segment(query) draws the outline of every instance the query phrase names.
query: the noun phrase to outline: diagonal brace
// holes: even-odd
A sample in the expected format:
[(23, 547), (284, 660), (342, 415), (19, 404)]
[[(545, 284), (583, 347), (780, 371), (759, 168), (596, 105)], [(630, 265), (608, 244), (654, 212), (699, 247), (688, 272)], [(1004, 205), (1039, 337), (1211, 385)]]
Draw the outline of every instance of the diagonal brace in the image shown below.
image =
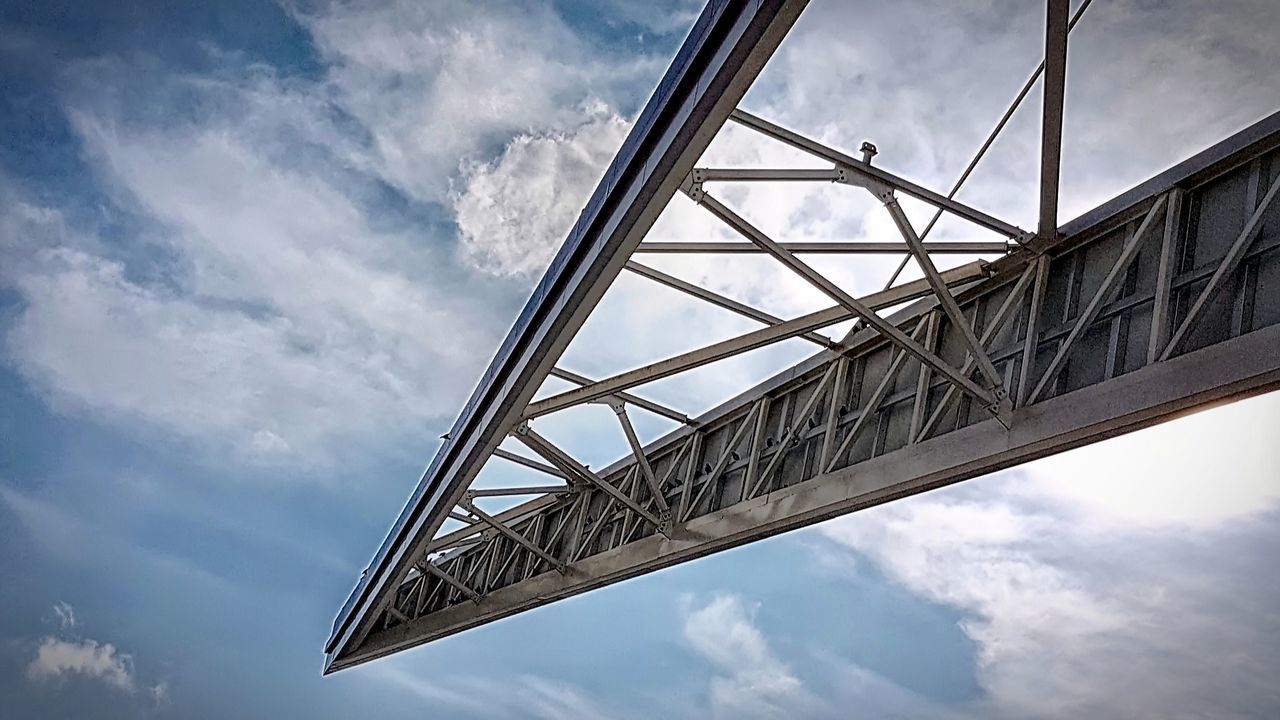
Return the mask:
[[(1037, 271), (1037, 263), (1031, 262), (1021, 275), (1008, 295), (984, 331), (980, 341), (984, 347), (992, 341), (1012, 316), (1011, 310), (1020, 302)], [(935, 410), (911, 441), (920, 442), (932, 432), (944, 413), (955, 393), (955, 386), (948, 385)], [(960, 372), (967, 374), (973, 371), (976, 362), (972, 356), (968, 356)]]
[[(598, 381), (594, 384), (574, 389), (531, 403), (524, 413), (525, 420), (614, 394), (619, 391), (667, 377), (856, 317), (859, 313), (842, 306), (835, 306), (785, 321), (779, 325), (764, 328), (672, 357)], [(931, 291), (923, 280), (903, 284), (865, 297), (861, 302), (871, 313), (876, 309), (890, 307), (925, 296)], [(962, 283), (987, 276), (986, 263), (975, 262), (944, 272), (944, 279), (949, 283)]]
[(1187, 339), (1204, 309), (1235, 272), (1262, 225), (1262, 218), (1280, 189), (1280, 176), (1277, 176), (1263, 199), (1250, 217), (1245, 226), (1224, 257), (1219, 266), (1192, 305), (1183, 321), (1160, 356), (1160, 360), (1168, 360)]
[(558, 478), (565, 479), (565, 475), (555, 468), (537, 461), (497, 447), (494, 452), (494, 456), (498, 457)]
[(555, 557), (514, 529), (480, 509), (470, 502), (464, 500), (462, 504), (467, 510), (473, 514), (481, 521), (491, 526), (500, 533), (557, 569), (561, 573), (566, 572), (567, 566), (565, 562)]
[(1035, 402), (1054, 381), (1065, 366), (1066, 359), (1078, 339), (1093, 322), (1101, 310), (1104, 302), (1115, 288), (1117, 283), (1136, 259), (1140, 247), (1155, 219), (1163, 211), (1168, 195), (1161, 195), (1152, 206), (1139, 226), (1123, 247), (1119, 256), (1084, 310), (1079, 317), (1067, 336), (1062, 342), (1042, 377), (1027, 399), (1028, 404)]
[[(634, 261), (628, 261), (625, 268), (637, 274), (654, 281), (767, 325), (775, 326), (784, 323), (782, 319), (760, 310), (715, 293)], [(838, 344), (815, 331), (798, 336), (801, 338), (829, 349), (838, 349)], [(753, 245), (742, 243), (754, 250), (759, 250)]]
[(891, 192), (881, 198), (933, 290), (952, 325), (960, 332), (971, 356), (975, 358), (979, 367), (1002, 406), (1002, 411), (1011, 410), (1001, 379), (992, 362), (980, 344), (972, 327), (945, 283), (902, 208)]
[(595, 486), (659, 528), (664, 528), (663, 522), (643, 507), (631, 497), (597, 474), (575, 460), (524, 423), (514, 431), (516, 439), (553, 464), (571, 473), (582, 481)]
[(858, 316), (893, 343), (942, 374), (988, 407), (995, 409), (1000, 401), (993, 394), (978, 385), (904, 333), (893, 324), (881, 318), (861, 301), (846, 292), (785, 249), (704, 191), (700, 193), (700, 203), (715, 215), (747, 239), (756, 244), (807, 281)]
[[(617, 394), (619, 398), (640, 408), (682, 424), (689, 425), (695, 424), (687, 415), (649, 400), (625, 392)], [(549, 374), (579, 386), (592, 385), (595, 381), (589, 378), (558, 367), (553, 367)]]
[(857, 175), (858, 179), (886, 185), (1004, 236), (1015, 239), (1025, 237), (1028, 233), (1022, 229), (876, 167), (739, 109), (735, 109), (730, 116), (731, 120), (783, 143), (833, 163), (844, 173), (844, 178), (837, 177), (835, 181), (859, 184), (851, 175)]
[(669, 515), (670, 507), (664, 495), (660, 483), (645, 453), (627, 413), (625, 404), (621, 402), (612, 402), (611, 406), (615, 413), (623, 430), (636, 462), (650, 488), (654, 501), (662, 515)]
[(433, 575), (449, 585), (460, 591), (475, 603), (480, 604), (482, 597), (479, 593), (444, 569), (434, 563), (429, 561), (415, 566), (422, 570)]

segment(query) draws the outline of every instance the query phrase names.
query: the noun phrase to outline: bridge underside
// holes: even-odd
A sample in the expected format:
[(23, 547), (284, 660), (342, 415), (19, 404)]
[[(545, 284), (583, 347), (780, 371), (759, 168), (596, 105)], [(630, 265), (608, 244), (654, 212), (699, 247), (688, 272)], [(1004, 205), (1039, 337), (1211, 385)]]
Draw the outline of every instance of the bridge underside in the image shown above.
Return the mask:
[[(666, 129), (646, 111), (636, 125), (660, 139), (629, 182), (617, 160), (526, 310), (335, 627), (326, 671), (338, 670), (595, 588), (870, 506), (943, 486), (1154, 424), (1213, 404), (1280, 388), (1280, 113), (1236, 135), (1062, 227), (1029, 233), (881, 169), (733, 108), (804, 3), (766, 2), (753, 14), (707, 9), (704, 27), (712, 56), (698, 81), (683, 89), (665, 81), (651, 105), (683, 100), (691, 110), (669, 117)], [(614, 277), (625, 270), (756, 320), (763, 329), (599, 381), (554, 367), (565, 346)], [(895, 219), (901, 243), (776, 243), (716, 198), (718, 183), (759, 182), (835, 182), (874, 195)], [(836, 306), (790, 320), (777, 318), (638, 263), (645, 252), (754, 252), (769, 255), (829, 296)], [(789, 338), (812, 341), (819, 352), (695, 419), (630, 393), (644, 384)], [(610, 404), (632, 453), (602, 470), (592, 470), (536, 431), (537, 418), (589, 402)], [(697, 157), (726, 119), (810, 154), (826, 164), (807, 170), (701, 168)], [(854, 299), (799, 258), (812, 253), (897, 252), (919, 264), (925, 278)], [(642, 243), (658, 211), (680, 191), (744, 238), (736, 243)], [(990, 243), (926, 243), (896, 203), (904, 194), (971, 223), (993, 237)], [(541, 472), (548, 485), (476, 489), (471, 482), (486, 462), (514, 462)], [(678, 429), (642, 447), (630, 412), (652, 412), (681, 424)], [(949, 252), (994, 257), (940, 272), (932, 259)], [(534, 393), (549, 375), (576, 387), (535, 401)], [(497, 513), (480, 506), (495, 495), (534, 498)], [(852, 318), (855, 328), (839, 341), (817, 332)], [(497, 447), (512, 438), (529, 451), (520, 455)]]

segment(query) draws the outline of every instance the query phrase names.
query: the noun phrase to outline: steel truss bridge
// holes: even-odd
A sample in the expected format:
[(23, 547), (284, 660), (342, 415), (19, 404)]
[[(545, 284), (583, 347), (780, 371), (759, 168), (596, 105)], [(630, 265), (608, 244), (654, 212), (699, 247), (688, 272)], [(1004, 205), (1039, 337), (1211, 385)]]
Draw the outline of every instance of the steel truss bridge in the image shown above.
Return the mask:
[[(1067, 34), (1089, 2), (1068, 21), (1066, 0), (1048, 0), (1045, 58), (956, 185), (944, 196), (873, 164), (875, 148), (866, 145), (853, 157), (738, 109), (737, 103), (807, 3), (795, 0), (709, 3), (337, 620), (326, 650), (329, 673), (580, 593), (715, 552), (1154, 424), (1205, 406), (1280, 388), (1280, 112), (1060, 227), (1057, 223), (1058, 174)], [(606, 378), (592, 379), (555, 367), (563, 351), (612, 282), (625, 271), (753, 319), (761, 329)], [(837, 182), (882, 202), (901, 235), (895, 242), (791, 243), (770, 238), (717, 198), (720, 187), (739, 182)], [(1020, 102), (1043, 74), (1040, 227), (1030, 233), (954, 199), (959, 187)], [(829, 296), (831, 307), (784, 320), (647, 266), (648, 253), (765, 253)], [(696, 418), (631, 393), (650, 382), (793, 337), (814, 343), (816, 354)], [(608, 467), (594, 471), (536, 431), (538, 418), (592, 401), (610, 405), (632, 452)], [(696, 164), (709, 142), (730, 121), (816, 157), (820, 169), (710, 168)], [(887, 253), (916, 262), (925, 277), (857, 298), (805, 263), (807, 253)], [(741, 242), (647, 243), (644, 236), (675, 193), (683, 193), (736, 232)], [(927, 242), (898, 205), (899, 195), (914, 198), (987, 231), (990, 243)], [(486, 462), (514, 462), (544, 473), (545, 486), (471, 488)], [(642, 446), (630, 419), (635, 412), (655, 413), (681, 424), (674, 432)], [(934, 260), (946, 252), (995, 257), (940, 272)], [(501, 512), (486, 512), (478, 503), (491, 495), (529, 498)], [(569, 382), (573, 388), (533, 400), (548, 376)], [(816, 331), (853, 319), (853, 330), (839, 342)], [(497, 446), (509, 436), (532, 452), (519, 455)]]

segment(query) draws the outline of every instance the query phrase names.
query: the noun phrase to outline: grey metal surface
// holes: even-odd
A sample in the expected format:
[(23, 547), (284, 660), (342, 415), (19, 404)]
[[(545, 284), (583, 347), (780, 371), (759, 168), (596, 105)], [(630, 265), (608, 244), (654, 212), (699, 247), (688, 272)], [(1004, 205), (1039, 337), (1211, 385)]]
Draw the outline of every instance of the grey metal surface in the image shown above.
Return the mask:
[[(839, 352), (823, 351), (644, 448), (647, 470), (630, 455), (597, 474), (630, 499), (628, 504), (595, 489), (510, 510), (510, 526), (567, 567), (563, 573), (500, 534), (473, 534), (475, 543), (439, 562), (445, 571), (481, 596), (478, 601), (439, 575), (416, 575), (399, 587), (393, 607), (347, 663), (356, 663), (620, 580), (898, 497), (920, 492), (1168, 419), (1204, 405), (1280, 387), (1280, 202), (1269, 203), (1280, 183), (1280, 124), (1274, 116), (1232, 138), (1109, 204), (1038, 252), (1025, 248), (992, 263), (985, 278), (954, 297), (1010, 395), (1025, 398), (1014, 410), (1007, 430), (967, 396), (872, 329), (861, 331)], [(890, 318), (895, 326), (968, 375), (977, 371), (965, 339), (939, 303), (931, 298)], [(1171, 337), (1199, 307), (1181, 345), (1169, 351), (1151, 344)], [(675, 519), (665, 526), (655, 519), (661, 505), (671, 507)], [(649, 472), (662, 489), (663, 503), (655, 502)], [(468, 539), (466, 529), (456, 532), (446, 545)], [(648, 519), (627, 506), (635, 502), (647, 511)]]
[[(1049, 53), (947, 196), (872, 165), (876, 148), (866, 145), (859, 159), (734, 107), (805, 5), (798, 0), (715, 0), (709, 3), (364, 575), (341, 610), (325, 648), (328, 673), (568, 596), (877, 503), (929, 489), (1147, 425), (1207, 404), (1280, 385), (1280, 208), (1279, 113), (1055, 230), (1043, 224), (1035, 235), (955, 199), (956, 192), (1039, 76), (1046, 76), (1045, 130), (1061, 122), (1062, 45), (1089, 2), (1067, 24), (1064, 2), (1050, 0)], [(598, 381), (555, 366), (555, 362), (622, 269), (764, 324), (759, 330)], [(703, 182), (834, 182), (874, 194), (894, 217), (900, 243), (799, 243), (775, 242), (705, 190)], [(746, 252), (765, 253), (829, 295), (837, 306), (796, 318), (779, 318), (633, 261), (635, 252)], [(815, 343), (823, 351), (696, 418), (630, 392), (652, 381), (795, 336)], [(631, 452), (609, 467), (594, 471), (532, 429), (536, 418), (587, 402), (608, 403)], [(831, 164), (829, 169), (792, 170), (694, 167), (713, 136), (729, 119)], [(795, 256), (815, 252), (903, 252), (904, 260), (883, 292), (856, 298)], [(679, 189), (745, 238), (736, 243), (641, 244), (653, 221)], [(489, 461), (518, 463), (567, 483), (476, 491), (468, 488)], [(923, 242), (943, 212), (965, 220), (997, 237), (965, 246)], [(643, 447), (627, 411), (656, 412), (682, 427)], [(1057, 140), (1046, 133), (1046, 175), (1039, 187), (1043, 217), (1057, 201)], [(897, 208), (896, 192), (933, 204), (937, 212), (920, 233)], [(939, 273), (931, 256), (969, 250), (1004, 256)], [(519, 495), (534, 498), (496, 513), (476, 507), (477, 499)], [(533, 401), (534, 392), (553, 375), (578, 387)], [(839, 343), (814, 331), (856, 317), (855, 329)], [(925, 270), (925, 280), (893, 284), (910, 258)], [(510, 436), (542, 459), (536, 461), (496, 447)], [(889, 318), (877, 312), (915, 301)], [(462, 527), (441, 532), (450, 517)]]

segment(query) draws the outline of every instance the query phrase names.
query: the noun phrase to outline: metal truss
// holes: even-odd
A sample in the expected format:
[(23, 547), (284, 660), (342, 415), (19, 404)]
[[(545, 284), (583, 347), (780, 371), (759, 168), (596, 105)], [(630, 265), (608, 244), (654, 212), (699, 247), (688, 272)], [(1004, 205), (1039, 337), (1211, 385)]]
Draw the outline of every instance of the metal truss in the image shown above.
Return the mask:
[[(805, 3), (779, 0), (749, 11), (733, 3), (711, 3), (639, 122), (628, 141), (415, 494), (335, 625), (326, 671), (340, 669), (581, 592), (804, 525), (1150, 424), (1208, 402), (1280, 386), (1280, 202), (1280, 113), (1062, 227), (1057, 224), (1057, 181), (1067, 34), (1090, 3), (1086, 0), (1069, 21), (1063, 0), (1049, 0), (1045, 58), (949, 192), (942, 195), (872, 163), (879, 151), (867, 142), (857, 158), (733, 106)], [(555, 366), (565, 347), (612, 279), (625, 270), (662, 287), (761, 323), (759, 329), (596, 380)], [(894, 221), (898, 239), (873, 242), (790, 242), (770, 237), (710, 192), (720, 183), (835, 183), (871, 193)], [(955, 195), (1040, 76), (1045, 78), (1039, 226), (1033, 233), (955, 199)], [(641, 263), (637, 256), (676, 253), (765, 255), (827, 296), (832, 306), (784, 319)], [(645, 385), (789, 339), (817, 345), (817, 354), (696, 418), (633, 393)], [(608, 404), (629, 454), (596, 471), (535, 430), (540, 418), (588, 403)], [(698, 167), (701, 151), (724, 122), (733, 122), (830, 164), (818, 169)], [(743, 238), (739, 241), (669, 242), (644, 238), (659, 210), (679, 192)], [(799, 257), (812, 253), (903, 256), (883, 291), (856, 297)], [(502, 488), (471, 487), (480, 468), (489, 461), (514, 463), (553, 479), (553, 483)], [(926, 242), (931, 229), (947, 213), (992, 237), (987, 241)], [(645, 446), (631, 421), (638, 409), (678, 423), (674, 431)], [(933, 207), (932, 220), (919, 232), (898, 203), (902, 194)], [(988, 257), (942, 271), (934, 259), (950, 253)], [(477, 503), (496, 496), (529, 498), (502, 511), (485, 511)], [(534, 393), (548, 376), (574, 386), (534, 400)], [(855, 328), (838, 340), (819, 331), (852, 319)], [(909, 262), (919, 265), (921, 280), (897, 282)], [(506, 438), (520, 443), (533, 458), (497, 447)], [(662, 131), (663, 103), (678, 107)], [(692, 86), (678, 78), (700, 71)]]

